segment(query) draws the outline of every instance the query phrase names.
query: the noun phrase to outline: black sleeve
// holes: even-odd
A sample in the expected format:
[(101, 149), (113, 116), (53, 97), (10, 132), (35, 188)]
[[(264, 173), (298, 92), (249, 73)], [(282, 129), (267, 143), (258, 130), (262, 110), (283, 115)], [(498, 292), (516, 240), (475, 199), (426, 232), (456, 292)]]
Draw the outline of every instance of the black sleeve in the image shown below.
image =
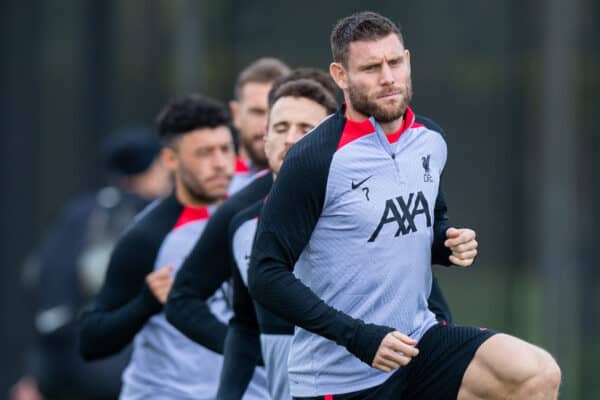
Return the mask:
[[(448, 222), (447, 209), (443, 194), (440, 187), (436, 200), (434, 212), (435, 220), (433, 230), (434, 236), (432, 246), (431, 263), (439, 265), (448, 266), (452, 265), (449, 259), (451, 250), (444, 245), (446, 238), (446, 231), (450, 226)], [(428, 308), (435, 314), (438, 321), (443, 320), (452, 324), (452, 316), (449, 305), (446, 300), (440, 287), (437, 278), (433, 275), (432, 287), (428, 302)]]
[(265, 196), (272, 181), (271, 175), (267, 174), (264, 178), (258, 178), (252, 183), (223, 204), (210, 219), (202, 235), (178, 272), (173, 287), (170, 292), (165, 309), (167, 320), (190, 339), (222, 355), (227, 326), (215, 317), (210, 310), (206, 302), (221, 286), (231, 275), (231, 270), (228, 262), (230, 254), (228, 229), (232, 218), (235, 214), (255, 201)]
[(434, 213), (434, 223), (433, 232), (434, 234), (432, 246), (432, 264), (448, 266), (452, 265), (448, 257), (451, 255), (451, 250), (444, 245), (446, 238), (446, 231), (450, 226), (447, 215), (447, 208), (443, 193), (440, 188), (435, 204)]
[(233, 237), (238, 228), (245, 222), (255, 217), (261, 207), (262, 199), (258, 203), (239, 213), (232, 219), (229, 230), (230, 257), (229, 264), (232, 272), (233, 304), (234, 315), (230, 322), (225, 340), (224, 359), (217, 400), (237, 400), (241, 399), (251, 380), (256, 367), (262, 364), (262, 360), (259, 333), (254, 306), (235, 261), (233, 247)]
[(222, 355), (227, 326), (212, 314), (208, 306), (207, 301), (221, 286), (229, 277), (229, 271), (226, 265), (227, 228), (230, 216), (224, 204), (211, 218), (195, 246), (184, 262), (177, 274), (172, 288), (169, 294), (165, 310), (167, 320), (190, 339)]
[(225, 338), (224, 361), (221, 373), (217, 400), (238, 400), (242, 398), (252, 378), (255, 368), (261, 363), (260, 346), (260, 342), (258, 332), (254, 331), (249, 331), (246, 327), (239, 324), (234, 321), (231, 321)]
[[(260, 338), (253, 307), (246, 288), (237, 269), (233, 271), (234, 303), (234, 316), (230, 322), (225, 340), (224, 361), (222, 368), (217, 400), (238, 400), (242, 398), (252, 378), (255, 368), (262, 364)], [(245, 297), (240, 299), (240, 292), (242, 296), (245, 291)]]
[(344, 347), (364, 362), (370, 365), (384, 336), (395, 329), (389, 327), (367, 324), (327, 305), (292, 273), (293, 266), (309, 241), (322, 210), (330, 163), (341, 134), (344, 120), (337, 114), (301, 140), (288, 153), (266, 203), (259, 223), (249, 271), (249, 289), (252, 296), (269, 310), (294, 324), (331, 340)]
[(433, 312), (436, 316), (436, 320), (441, 321), (445, 321), (451, 324), (453, 320), (449, 305), (446, 300), (440, 287), (437, 278), (433, 276), (431, 293), (428, 299), (428, 306), (429, 310)]
[(145, 282), (145, 276), (152, 272), (158, 246), (140, 232), (132, 230), (120, 239), (111, 257), (104, 285), (94, 303), (84, 311), (81, 317), (80, 344), (80, 353), (84, 359), (89, 360), (107, 356), (118, 352), (128, 344), (151, 316), (162, 310), (162, 305), (153, 295)]

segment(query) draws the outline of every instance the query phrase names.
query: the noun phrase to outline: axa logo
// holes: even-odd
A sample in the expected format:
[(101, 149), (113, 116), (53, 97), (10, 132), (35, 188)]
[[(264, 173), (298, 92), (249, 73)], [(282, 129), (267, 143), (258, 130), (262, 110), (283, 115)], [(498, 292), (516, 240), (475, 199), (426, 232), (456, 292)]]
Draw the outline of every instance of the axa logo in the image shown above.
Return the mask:
[(391, 224), (397, 228), (394, 235), (397, 238), (400, 234), (405, 235), (414, 232), (418, 230), (415, 222), (417, 217), (425, 218), (426, 226), (431, 228), (432, 220), (427, 199), (422, 191), (415, 193), (410, 193), (406, 199), (402, 196), (386, 200), (384, 210), (377, 227), (368, 240), (369, 243), (375, 241), (385, 226)]
[(428, 156), (422, 156), (421, 158), (424, 171), (424, 182), (430, 182), (430, 183), (434, 182), (432, 176), (430, 172), (430, 160), (431, 154), (426, 155)]

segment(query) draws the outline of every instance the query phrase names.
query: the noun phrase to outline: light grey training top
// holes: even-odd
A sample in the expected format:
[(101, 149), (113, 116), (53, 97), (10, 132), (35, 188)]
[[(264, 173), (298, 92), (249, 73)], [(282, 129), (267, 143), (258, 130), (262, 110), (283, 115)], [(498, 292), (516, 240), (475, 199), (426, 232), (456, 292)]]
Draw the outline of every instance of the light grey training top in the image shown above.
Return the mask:
[(250, 292), (264, 306), (297, 325), (289, 357), (290, 388), (293, 396), (317, 396), (351, 392), (377, 386), (390, 376), (370, 367), (374, 350), (361, 362), (364, 348), (377, 348), (382, 336), (366, 335), (370, 325), (403, 332), (417, 340), (436, 322), (434, 314), (427, 307), (432, 282), (431, 251), (440, 180), (447, 156), (446, 143), (440, 132), (427, 126), (408, 109), (401, 130), (387, 136), (373, 118), (360, 122), (346, 120), (341, 110), (309, 133), (291, 149), (274, 184), (260, 219), (248, 277)]

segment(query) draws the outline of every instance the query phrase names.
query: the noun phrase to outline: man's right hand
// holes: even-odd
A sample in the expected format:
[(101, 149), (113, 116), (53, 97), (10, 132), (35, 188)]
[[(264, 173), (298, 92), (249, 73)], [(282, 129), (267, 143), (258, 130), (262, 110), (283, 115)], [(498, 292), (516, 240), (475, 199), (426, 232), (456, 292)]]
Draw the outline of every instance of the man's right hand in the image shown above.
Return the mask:
[(387, 334), (382, 341), (379, 347), (372, 364), (372, 367), (385, 372), (390, 372), (400, 367), (408, 364), (412, 358), (418, 355), (419, 351), (415, 346), (417, 341), (397, 331), (394, 331)]
[(155, 271), (146, 276), (146, 282), (150, 289), (153, 294), (161, 304), (165, 304), (169, 293), (173, 284), (174, 280), (170, 273), (174, 270), (172, 266), (166, 266)]

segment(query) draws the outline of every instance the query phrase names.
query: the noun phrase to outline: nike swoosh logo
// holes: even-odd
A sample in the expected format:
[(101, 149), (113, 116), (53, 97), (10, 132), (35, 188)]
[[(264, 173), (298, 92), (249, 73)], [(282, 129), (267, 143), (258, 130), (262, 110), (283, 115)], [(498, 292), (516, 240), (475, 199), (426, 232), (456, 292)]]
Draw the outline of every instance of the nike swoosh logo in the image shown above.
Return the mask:
[(351, 185), (352, 186), (352, 190), (353, 190), (359, 187), (369, 179), (373, 176), (371, 175), (361, 181), (355, 184), (353, 180)]

